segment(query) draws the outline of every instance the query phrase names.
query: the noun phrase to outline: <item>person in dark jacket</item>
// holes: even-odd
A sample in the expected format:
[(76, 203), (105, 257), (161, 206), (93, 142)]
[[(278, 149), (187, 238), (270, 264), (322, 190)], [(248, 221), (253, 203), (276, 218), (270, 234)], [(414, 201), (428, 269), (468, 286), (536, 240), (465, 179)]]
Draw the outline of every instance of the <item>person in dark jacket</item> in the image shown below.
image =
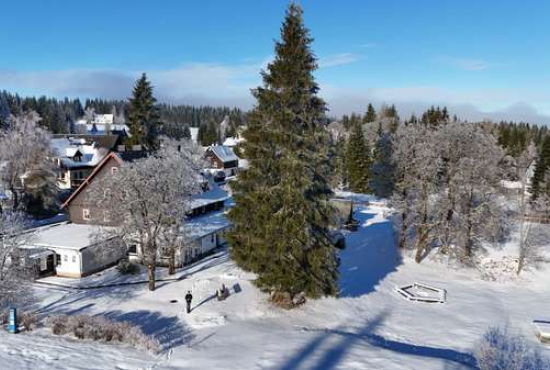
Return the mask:
[(191, 311), (191, 304), (193, 296), (192, 295), (190, 291), (189, 290), (185, 296), (185, 298), (187, 305), (187, 313), (190, 313)]

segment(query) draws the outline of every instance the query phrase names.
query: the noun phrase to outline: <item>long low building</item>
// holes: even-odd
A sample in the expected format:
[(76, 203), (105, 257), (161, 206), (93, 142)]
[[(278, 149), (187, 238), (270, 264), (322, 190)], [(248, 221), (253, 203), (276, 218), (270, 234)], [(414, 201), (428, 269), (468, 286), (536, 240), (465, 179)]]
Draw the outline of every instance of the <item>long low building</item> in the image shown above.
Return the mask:
[(126, 248), (121, 239), (112, 238), (106, 241), (98, 242), (97, 236), (100, 230), (99, 226), (69, 223), (64, 223), (35, 229), (24, 247), (28, 250), (28, 257), (33, 260), (38, 269), (38, 275), (44, 275), (50, 273), (63, 277), (80, 278), (104, 269), (115, 264), (126, 255)]

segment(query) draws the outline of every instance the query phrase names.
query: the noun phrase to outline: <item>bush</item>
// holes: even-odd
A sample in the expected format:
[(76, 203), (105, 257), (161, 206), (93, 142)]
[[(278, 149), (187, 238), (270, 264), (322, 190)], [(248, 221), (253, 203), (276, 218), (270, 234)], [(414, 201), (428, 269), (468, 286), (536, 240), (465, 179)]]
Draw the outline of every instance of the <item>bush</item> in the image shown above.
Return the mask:
[(476, 357), (480, 370), (533, 370), (550, 369), (550, 362), (542, 358), (537, 350), (528, 344), (525, 339), (521, 334), (510, 334), (507, 328), (490, 328), (485, 334), (479, 345), (476, 353)]
[(122, 274), (135, 274), (140, 271), (139, 270), (139, 266), (137, 264), (133, 263), (127, 258), (120, 260), (117, 266), (117, 270)]
[[(35, 329), (37, 325), (38, 321), (36, 314), (31, 312), (17, 312), (17, 325), (20, 330), (31, 331)], [(0, 315), (0, 323), (2, 323), (2, 328), (7, 329), (5, 325), (9, 319), (9, 313), (5, 312)]]
[(58, 335), (72, 335), (79, 339), (84, 339), (105, 342), (120, 342), (138, 348), (144, 349), (153, 353), (157, 353), (160, 348), (159, 342), (155, 339), (144, 334), (139, 327), (135, 326), (128, 322), (120, 322), (112, 321), (103, 317), (96, 317), (84, 315), (68, 316), (61, 315), (49, 317), (45, 324), (51, 328), (53, 334)]

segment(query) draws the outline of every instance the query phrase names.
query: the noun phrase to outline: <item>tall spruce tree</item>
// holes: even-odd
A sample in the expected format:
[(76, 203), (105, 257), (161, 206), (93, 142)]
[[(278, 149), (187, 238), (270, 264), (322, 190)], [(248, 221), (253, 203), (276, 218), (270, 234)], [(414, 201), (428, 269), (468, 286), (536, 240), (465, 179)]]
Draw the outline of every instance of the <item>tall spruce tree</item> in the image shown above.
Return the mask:
[(377, 117), (376, 111), (371, 103), (369, 103), (367, 110), (364, 117), (364, 123), (367, 123), (376, 121)]
[(357, 123), (353, 125), (347, 145), (346, 154), (347, 176), (350, 190), (355, 192), (364, 193), (369, 192), (369, 176), (371, 164), (370, 150), (364, 136), (361, 124)]
[(378, 138), (374, 150), (373, 160), (370, 170), (369, 187), (376, 196), (383, 197), (390, 197), (394, 191), (395, 183), (395, 167), (392, 159), (393, 151), (393, 145), (391, 137), (389, 133), (383, 131), (380, 126), (378, 132)]
[(545, 184), (544, 185), (545, 180), (550, 174), (550, 133), (545, 138), (542, 145), (536, 164), (531, 186), (532, 199), (535, 200), (537, 199), (541, 192), (544, 192)]
[(159, 110), (156, 104), (156, 100), (153, 95), (153, 89), (144, 72), (139, 80), (137, 80), (133, 90), (133, 96), (129, 99), (128, 110), (128, 118), (127, 122), (130, 132), (130, 136), (128, 139), (128, 143), (133, 145), (140, 144), (151, 150), (156, 150), (160, 144), (158, 138), (161, 126)]
[(249, 168), (242, 172), (232, 187), (236, 205), (229, 212), (229, 217), (234, 226), (228, 237), (232, 257), (243, 269), (257, 273), (256, 283), (262, 290), (270, 292), (273, 301), (287, 307), (292, 306), (292, 301), (300, 292), (311, 298), (337, 294), (337, 256), (329, 234), (329, 227), (335, 211), (328, 202), (331, 192), (325, 175), (329, 164), (328, 149), (328, 133), (325, 127), (325, 102), (317, 96), (319, 89), (312, 72), (317, 68), (316, 59), (311, 49), (312, 38), (303, 23), (302, 9), (292, 2), (288, 7), (281, 31), (281, 41), (275, 42), (275, 58), (262, 73), (263, 85), (252, 91), (257, 102), (256, 107), (250, 114), (247, 128), (243, 134), (245, 140), (242, 146), (249, 162)]

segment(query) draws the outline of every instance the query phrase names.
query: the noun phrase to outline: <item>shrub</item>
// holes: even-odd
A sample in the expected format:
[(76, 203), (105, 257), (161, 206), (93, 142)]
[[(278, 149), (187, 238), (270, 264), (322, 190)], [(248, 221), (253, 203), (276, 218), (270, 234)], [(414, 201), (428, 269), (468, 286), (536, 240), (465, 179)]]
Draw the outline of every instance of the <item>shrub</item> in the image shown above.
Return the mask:
[(68, 316), (61, 315), (49, 317), (45, 324), (51, 328), (53, 334), (58, 335), (63, 335), (70, 334), (79, 339), (84, 339), (105, 342), (120, 342), (138, 348), (144, 349), (153, 353), (157, 353), (160, 348), (159, 342), (155, 339), (144, 334), (139, 327), (135, 326), (128, 322), (118, 322), (110, 320), (100, 316), (96, 317), (84, 315)]
[(135, 274), (140, 271), (139, 270), (139, 266), (136, 264), (132, 262), (127, 258), (123, 258), (125, 259), (120, 260), (117, 266), (117, 270), (122, 274)]
[[(36, 314), (31, 312), (17, 312), (17, 323), (19, 330), (31, 331), (35, 329), (37, 325), (38, 321)], [(9, 316), (10, 315), (6, 312), (0, 314), (0, 323), (2, 323), (2, 326), (5, 330), (6, 328), (5, 324), (8, 322)]]
[(524, 337), (520, 334), (510, 334), (507, 328), (490, 328), (485, 334), (479, 345), (476, 353), (476, 357), (480, 370), (537, 370), (550, 368), (550, 362), (542, 358), (538, 351), (526, 342)]

